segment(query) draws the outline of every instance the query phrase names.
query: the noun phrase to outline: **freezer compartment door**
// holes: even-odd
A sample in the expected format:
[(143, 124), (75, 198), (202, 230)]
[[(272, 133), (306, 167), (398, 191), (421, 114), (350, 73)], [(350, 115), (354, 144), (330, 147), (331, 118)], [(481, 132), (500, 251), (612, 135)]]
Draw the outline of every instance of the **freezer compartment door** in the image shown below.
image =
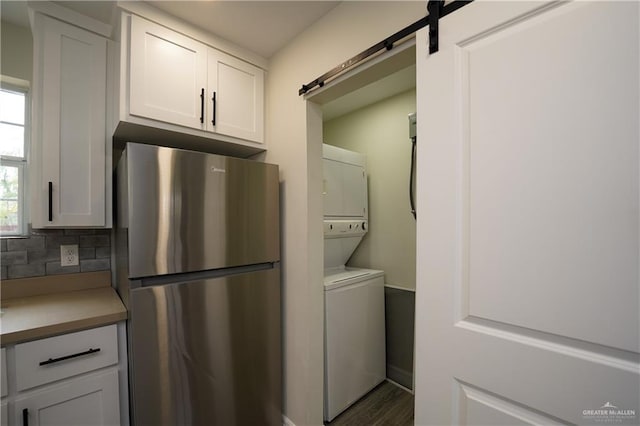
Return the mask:
[(134, 278), (231, 267), (279, 261), (279, 175), (277, 166), (259, 162), (178, 149), (129, 143), (124, 156), (127, 186), (121, 190), (118, 201), (127, 203), (119, 207), (128, 219), (119, 221), (128, 227), (129, 261), (129, 277)]
[(129, 334), (132, 366), (132, 394), (135, 425), (176, 425), (180, 424), (225, 425), (282, 425), (281, 396), (281, 328), (279, 268), (262, 271), (202, 281), (170, 285), (139, 288), (131, 292), (131, 313)]

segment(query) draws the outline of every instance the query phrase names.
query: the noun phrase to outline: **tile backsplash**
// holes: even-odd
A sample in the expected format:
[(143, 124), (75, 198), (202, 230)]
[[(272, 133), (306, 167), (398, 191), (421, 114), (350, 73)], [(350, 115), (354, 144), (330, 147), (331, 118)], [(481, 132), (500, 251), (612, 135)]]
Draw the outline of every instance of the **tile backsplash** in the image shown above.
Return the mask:
[[(0, 240), (1, 260), (1, 279), (10, 279), (59, 274), (110, 270), (111, 240), (111, 230), (75, 229), (64, 229), (46, 230), (38, 229), (31, 231), (29, 236), (24, 238), (9, 238)], [(77, 244), (79, 249), (79, 265), (62, 267), (60, 263), (60, 245)]]

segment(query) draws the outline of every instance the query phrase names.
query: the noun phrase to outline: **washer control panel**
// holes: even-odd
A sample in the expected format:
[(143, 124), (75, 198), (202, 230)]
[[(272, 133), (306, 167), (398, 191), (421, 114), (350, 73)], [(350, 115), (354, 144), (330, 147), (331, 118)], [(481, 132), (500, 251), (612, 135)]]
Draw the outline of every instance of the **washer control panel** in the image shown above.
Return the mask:
[(368, 221), (359, 219), (361, 220), (324, 220), (324, 238), (333, 238), (346, 237), (361, 236), (367, 233), (368, 227)]

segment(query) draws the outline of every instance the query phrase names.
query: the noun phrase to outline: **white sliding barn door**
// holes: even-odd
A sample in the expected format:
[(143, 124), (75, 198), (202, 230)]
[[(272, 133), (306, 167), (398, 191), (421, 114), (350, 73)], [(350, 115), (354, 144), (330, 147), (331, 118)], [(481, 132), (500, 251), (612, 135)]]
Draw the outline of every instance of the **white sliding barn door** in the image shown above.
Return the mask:
[(428, 56), (426, 29), (417, 34), (418, 124), (418, 245), (416, 344), (416, 425), (476, 424), (491, 425), (574, 423), (581, 424), (636, 424), (640, 423), (639, 320), (639, 13), (639, 2), (573, 2), (569, 3), (475, 2), (440, 20), (440, 52)]

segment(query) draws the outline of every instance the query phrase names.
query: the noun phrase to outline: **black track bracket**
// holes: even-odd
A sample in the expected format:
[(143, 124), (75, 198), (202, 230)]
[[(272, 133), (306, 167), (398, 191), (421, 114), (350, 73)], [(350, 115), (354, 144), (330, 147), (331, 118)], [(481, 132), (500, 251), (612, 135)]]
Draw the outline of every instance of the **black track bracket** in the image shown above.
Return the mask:
[(444, 4), (444, 0), (430, 0), (427, 4), (428, 15), (429, 29), (429, 54), (436, 53), (439, 49), (439, 20), (442, 14)]

